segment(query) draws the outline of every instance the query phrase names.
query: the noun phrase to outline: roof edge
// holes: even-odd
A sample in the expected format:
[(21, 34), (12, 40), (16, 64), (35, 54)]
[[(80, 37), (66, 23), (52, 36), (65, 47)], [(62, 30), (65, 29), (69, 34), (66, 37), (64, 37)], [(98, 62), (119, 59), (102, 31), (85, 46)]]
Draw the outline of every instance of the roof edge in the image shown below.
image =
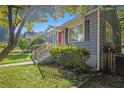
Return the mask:
[(71, 22), (72, 22), (77, 19), (81, 17), (82, 17), (82, 18), (91, 14), (97, 11), (99, 11), (97, 10), (101, 8), (98, 8), (100, 7), (96, 8), (90, 11), (83, 15), (81, 14), (78, 16), (77, 16), (74, 18), (62, 24), (61, 26), (65, 27), (65, 26)]

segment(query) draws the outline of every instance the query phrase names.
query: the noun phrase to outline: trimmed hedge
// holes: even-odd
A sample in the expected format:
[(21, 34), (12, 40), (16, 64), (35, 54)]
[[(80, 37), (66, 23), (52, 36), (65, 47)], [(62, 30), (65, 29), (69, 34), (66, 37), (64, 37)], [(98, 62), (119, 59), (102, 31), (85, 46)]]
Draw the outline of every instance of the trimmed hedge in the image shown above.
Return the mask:
[(89, 57), (90, 53), (88, 49), (76, 47), (77, 46), (52, 46), (49, 50), (51, 54), (51, 56), (54, 62), (55, 62), (60, 65), (64, 66), (65, 68), (72, 69), (81, 69), (85, 67), (85, 63), (86, 61)]
[(30, 45), (31, 47), (36, 45), (36, 47), (39, 43), (39, 45), (45, 42), (45, 40), (42, 35), (40, 35), (36, 37), (32, 40)]

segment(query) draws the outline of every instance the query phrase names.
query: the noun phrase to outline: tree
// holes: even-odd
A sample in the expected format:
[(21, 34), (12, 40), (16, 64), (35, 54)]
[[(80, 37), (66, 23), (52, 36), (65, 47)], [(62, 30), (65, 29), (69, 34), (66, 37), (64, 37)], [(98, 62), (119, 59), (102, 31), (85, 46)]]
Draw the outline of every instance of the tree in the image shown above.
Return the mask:
[(8, 27), (9, 31), (9, 38), (7, 47), (2, 51), (0, 53), (0, 61), (1, 61), (14, 49), (17, 44), (17, 42), (23, 27), (25, 27), (29, 30), (27, 31), (31, 31), (32, 29), (33, 24), (36, 23), (34, 24), (41, 22), (46, 22), (49, 15), (50, 16), (54, 19), (57, 20), (58, 17), (64, 17), (64, 13), (68, 11), (69, 13), (73, 15), (75, 12), (77, 15), (77, 10), (78, 12), (78, 13), (82, 13), (87, 11), (87, 9), (83, 6), (17, 6), (9, 5), (7, 6), (0, 6), (0, 25), (2, 25)]
[(24, 51), (30, 48), (30, 44), (28, 40), (25, 38), (20, 38), (18, 41), (18, 42), (17, 46), (23, 51)]

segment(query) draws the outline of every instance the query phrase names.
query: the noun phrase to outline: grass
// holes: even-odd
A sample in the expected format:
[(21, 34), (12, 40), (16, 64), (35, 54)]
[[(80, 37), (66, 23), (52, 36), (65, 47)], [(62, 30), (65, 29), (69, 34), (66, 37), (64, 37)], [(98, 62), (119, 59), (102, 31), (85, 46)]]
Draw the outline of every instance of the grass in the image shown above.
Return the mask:
[[(68, 80), (61, 77), (55, 78), (48, 76), (44, 77), (46, 78), (42, 78), (42, 76), (41, 76), (39, 71), (37, 67), (33, 65), (26, 65), (24, 66), (18, 66), (12, 67), (0, 68), (0, 87), (3, 88), (46, 88), (59, 87), (63, 88), (64, 87), (70, 87), (72, 86), (72, 82)], [(58, 69), (53, 68), (53, 67), (44, 66), (42, 67), (45, 71), (46, 69), (47, 71), (48, 67), (51, 72), (52, 73), (56, 73), (57, 76), (59, 74)]]
[(32, 60), (30, 58), (31, 53), (23, 52), (15, 52), (11, 53), (1, 62), (0, 63), (1, 64), (14, 63), (21, 62), (28, 61)]

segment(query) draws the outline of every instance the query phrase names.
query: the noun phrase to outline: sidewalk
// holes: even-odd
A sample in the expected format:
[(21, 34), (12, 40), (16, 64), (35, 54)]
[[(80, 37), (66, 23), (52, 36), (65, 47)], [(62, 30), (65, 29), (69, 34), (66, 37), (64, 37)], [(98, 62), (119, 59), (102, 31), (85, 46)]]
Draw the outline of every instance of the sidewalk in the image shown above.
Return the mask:
[(4, 64), (0, 65), (0, 67), (6, 67), (13, 66), (22, 65), (33, 64), (33, 62), (31, 61), (27, 62), (24, 62), (16, 63)]

